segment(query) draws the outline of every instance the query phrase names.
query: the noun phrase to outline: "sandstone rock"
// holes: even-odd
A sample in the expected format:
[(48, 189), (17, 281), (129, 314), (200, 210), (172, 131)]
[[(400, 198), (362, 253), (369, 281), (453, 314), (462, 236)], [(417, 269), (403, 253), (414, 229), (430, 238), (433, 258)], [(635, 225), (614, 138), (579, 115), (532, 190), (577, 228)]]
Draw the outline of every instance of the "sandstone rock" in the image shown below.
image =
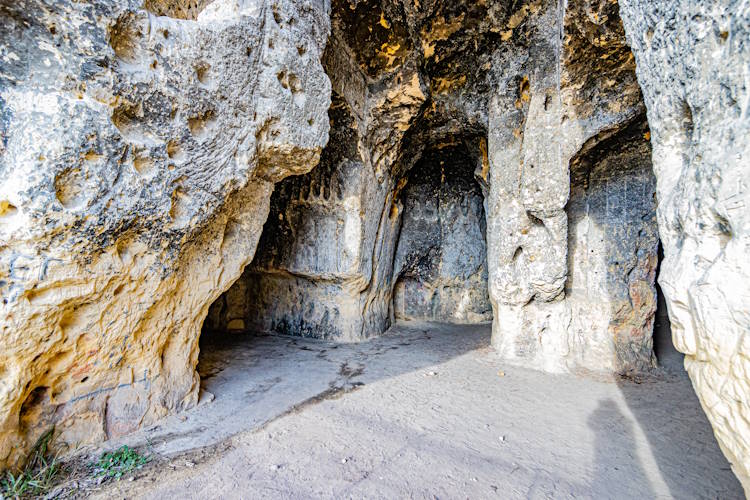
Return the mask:
[(487, 288), (485, 221), (482, 192), (474, 177), (475, 165), (465, 147), (447, 146), (437, 151), (426, 152), (409, 173), (408, 181), (403, 191), (403, 214), (393, 269), (394, 283), (393, 309), (396, 319), (472, 323), (492, 320), (492, 314)]
[(489, 132), (488, 260), (490, 296), (494, 307), (493, 343), (503, 357), (515, 363), (551, 371), (597, 371), (636, 372), (650, 369), (654, 364), (651, 341), (656, 295), (654, 287), (658, 240), (654, 214), (654, 181), (649, 162), (642, 102), (634, 73), (635, 67), (615, 5), (610, 2), (570, 2), (563, 11), (551, 4), (534, 18), (536, 29), (527, 60), (515, 76), (507, 75), (490, 103)]
[(332, 125), (330, 144), (323, 152), (320, 165), (308, 174), (287, 179), (280, 183), (272, 196), (271, 211), (254, 261), (234, 287), (213, 308), (208, 329), (232, 329), (232, 322), (245, 329), (345, 340), (359, 340), (368, 336), (369, 331), (383, 332), (386, 326), (367, 327), (362, 295), (366, 293), (373, 271), (373, 248), (384, 201), (383, 191), (371, 169), (366, 168), (358, 152), (356, 130), (351, 108), (335, 94), (329, 115)]
[(686, 354), (685, 365), (723, 451), (746, 489), (750, 493), (750, 352), (748, 302), (750, 291), (748, 208), (750, 204), (750, 162), (747, 65), (750, 58), (750, 18), (746, 6), (734, 1), (719, 2), (670, 0), (657, 3), (634, 0), (621, 0), (621, 10), (629, 42), (636, 57), (638, 78), (648, 111), (657, 186), (659, 232), (665, 255), (659, 279), (668, 305), (675, 347)]
[(197, 337), (209, 306), (235, 280), (252, 257), (267, 211), (273, 183), (288, 174), (311, 170), (327, 140), (330, 86), (320, 62), (329, 27), (326, 1), (217, 1), (201, 11), (207, 2), (103, 2), (31, 1), (2, 3), (0, 98), (2, 105), (0, 164), (0, 292), (2, 296), (0, 367), (0, 464), (15, 465), (42, 430), (56, 424), (55, 442), (61, 449), (126, 433), (169, 412), (195, 405), (198, 396)]

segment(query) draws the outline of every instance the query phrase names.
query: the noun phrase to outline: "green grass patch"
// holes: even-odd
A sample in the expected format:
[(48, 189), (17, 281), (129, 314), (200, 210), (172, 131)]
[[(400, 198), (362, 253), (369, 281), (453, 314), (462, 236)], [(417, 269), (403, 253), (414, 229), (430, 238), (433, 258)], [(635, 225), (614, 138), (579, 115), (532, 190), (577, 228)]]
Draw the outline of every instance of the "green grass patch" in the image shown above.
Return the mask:
[(93, 464), (93, 474), (97, 477), (114, 478), (119, 479), (124, 475), (139, 469), (150, 461), (151, 457), (142, 455), (129, 447), (125, 445), (112, 452), (105, 452), (98, 461)]

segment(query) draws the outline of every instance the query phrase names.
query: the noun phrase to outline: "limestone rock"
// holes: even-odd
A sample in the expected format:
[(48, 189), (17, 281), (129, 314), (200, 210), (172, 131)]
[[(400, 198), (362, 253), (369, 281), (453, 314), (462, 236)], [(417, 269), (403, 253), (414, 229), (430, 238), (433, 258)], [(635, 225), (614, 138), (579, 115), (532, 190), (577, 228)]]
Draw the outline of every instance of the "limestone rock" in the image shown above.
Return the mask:
[(624, 27), (617, 2), (606, 0), (439, 1), (363, 0), (101, 0), (81, 3), (68, 0), (0, 1), (0, 295), (0, 465), (15, 465), (37, 436), (53, 424), (59, 449), (118, 435), (196, 402), (199, 382), (195, 370), (200, 329), (271, 332), (357, 342), (382, 333), (397, 319), (479, 322), (494, 318), (492, 344), (506, 361), (549, 371), (639, 373), (655, 367), (652, 343), (659, 236), (666, 253), (662, 276), (678, 345), (724, 449), (747, 485), (750, 459), (748, 394), (747, 239), (747, 102), (744, 75), (748, 21), (736, 3), (623, 0)]
[(492, 313), (487, 290), (487, 276), (485, 230), (486, 223), (480, 186), (474, 179), (475, 166), (467, 150), (459, 145), (425, 153), (409, 173), (408, 181), (403, 191), (403, 214), (393, 268), (394, 284), (393, 306), (396, 319), (411, 320), (425, 320), (460, 323), (491, 321)]
[(494, 311), (493, 343), (505, 359), (546, 370), (639, 372), (654, 367), (651, 339), (656, 300), (654, 284), (658, 242), (644, 107), (616, 4), (609, 2), (569, 2), (565, 8), (552, 1), (425, 4), (340, 0), (332, 5), (332, 33), (324, 60), (336, 94), (330, 116), (334, 131), (319, 169), (297, 179), (287, 179), (274, 196), (273, 213), (262, 240), (258, 257), (237, 285), (213, 308), (209, 327), (259, 330), (353, 341), (382, 333), (395, 318), (479, 321), (490, 319), (488, 300)]
[(747, 304), (750, 297), (750, 210), (750, 190), (747, 185), (750, 174), (750, 141), (746, 140), (750, 131), (747, 66), (750, 59), (750, 16), (746, 6), (736, 1), (693, 1), (671, 0), (656, 3), (637, 0), (621, 0), (621, 11), (630, 43), (636, 58), (638, 78), (648, 111), (657, 186), (659, 233), (665, 248), (659, 281), (666, 297), (675, 346), (685, 354), (685, 365), (720, 445), (748, 493), (750, 489), (750, 317)]
[(633, 58), (627, 45), (615, 3), (575, 1), (562, 8), (555, 5), (545, 6), (534, 19), (535, 37), (524, 65), (505, 77), (491, 101), (489, 111), (489, 182), (487, 235), (490, 295), (494, 308), (493, 343), (503, 357), (515, 363), (551, 371), (592, 371), (639, 372), (654, 367), (651, 339), (656, 296), (654, 285), (658, 238), (655, 225), (654, 180), (650, 168), (648, 143), (642, 135), (647, 132)]
[(29, 0), (0, 2), (0, 94), (2, 142), (0, 148), (0, 308), (0, 464), (14, 465), (43, 430), (56, 424), (55, 441), (59, 449), (122, 434), (169, 412), (194, 405), (198, 396), (197, 339), (209, 305), (234, 282), (252, 256), (268, 210), (273, 183), (289, 174), (311, 170), (327, 140), (330, 85), (320, 62), (330, 26), (326, 1), (217, 0), (203, 10), (208, 2), (126, 1), (73, 2), (61, 0)]

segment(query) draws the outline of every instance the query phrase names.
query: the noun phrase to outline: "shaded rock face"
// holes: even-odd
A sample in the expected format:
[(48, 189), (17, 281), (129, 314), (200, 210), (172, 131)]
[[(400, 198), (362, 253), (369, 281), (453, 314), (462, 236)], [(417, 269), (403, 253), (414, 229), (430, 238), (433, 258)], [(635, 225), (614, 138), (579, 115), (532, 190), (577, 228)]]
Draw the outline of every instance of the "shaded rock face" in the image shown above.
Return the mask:
[(279, 184), (257, 258), (234, 288), (213, 307), (209, 327), (251, 329), (352, 341), (382, 333), (396, 318), (471, 322), (494, 319), (493, 344), (508, 361), (551, 371), (601, 371), (638, 372), (654, 368), (651, 336), (656, 302), (654, 283), (658, 242), (655, 218), (654, 178), (650, 168), (648, 134), (634, 63), (615, 4), (608, 2), (571, 2), (564, 7), (555, 2), (374, 2), (341, 0), (331, 6), (332, 31), (323, 61), (336, 95), (329, 113), (333, 131), (320, 166), (309, 174)]
[(656, 223), (656, 187), (650, 161), (651, 148), (644, 136), (649, 132), (644, 115), (613, 135), (583, 147), (570, 163), (571, 189), (566, 211), (568, 218), (568, 276), (565, 286), (566, 302), (571, 306), (568, 344), (574, 346), (584, 338), (594, 338), (590, 343), (591, 349), (572, 348), (584, 366), (610, 361), (609, 370), (623, 374), (646, 372), (654, 366), (652, 334), (656, 310), (655, 275), (658, 262), (658, 237)]
[(621, 11), (638, 66), (638, 78), (643, 90), (653, 142), (653, 166), (657, 179), (658, 223), (665, 254), (659, 279), (669, 310), (675, 347), (685, 354), (685, 365), (720, 444), (746, 491), (750, 491), (750, 321), (747, 302), (750, 295), (749, 221), (750, 191), (746, 186), (750, 177), (750, 157), (747, 65), (750, 60), (750, 16), (741, 2), (666, 1), (657, 3), (632, 0), (622, 0)]
[(198, 397), (198, 335), (209, 305), (234, 282), (253, 255), (268, 209), (274, 181), (312, 169), (327, 141), (330, 84), (319, 61), (329, 32), (329, 7), (324, 1), (216, 1), (202, 9), (206, 2), (75, 1), (0, 1), (0, 114), (0, 293), (2, 297), (0, 320), (0, 464), (16, 465), (39, 434), (55, 424), (55, 443), (59, 449), (120, 435), (170, 412), (194, 405)]
[[(603, 271), (587, 265), (581, 253), (567, 247), (578, 240), (580, 228), (568, 226), (581, 216), (575, 197), (571, 198), (571, 161), (604, 139), (615, 136), (644, 114), (644, 109), (634, 71), (635, 67), (615, 5), (609, 2), (570, 2), (565, 8), (553, 6), (538, 18), (536, 41), (527, 50), (523, 64), (500, 80), (498, 91), (490, 102), (488, 139), (490, 175), (487, 216), (489, 290), (494, 309), (493, 343), (505, 359), (549, 371), (632, 371), (653, 365), (650, 342), (653, 311), (638, 306), (633, 328), (618, 339), (610, 325), (617, 315), (607, 282), (612, 280), (609, 274), (628, 273), (628, 264)], [(605, 213), (606, 226), (624, 226), (641, 223), (634, 211), (615, 210)], [(611, 181), (595, 187), (605, 199), (629, 203), (622, 195), (628, 185), (624, 179), (619, 187)], [(600, 240), (593, 253), (609, 250), (606, 242)], [(636, 343), (626, 353), (619, 346), (632, 340)], [(653, 285), (648, 284), (650, 300), (655, 299)], [(631, 157), (625, 160), (642, 164), (641, 158)], [(615, 278), (627, 284), (627, 274)], [(625, 242), (637, 249), (639, 243)], [(586, 204), (585, 219), (590, 220)], [(656, 263), (656, 245), (652, 257)]]
[(393, 274), (394, 289), (393, 306), (396, 319), (415, 319), (462, 323), (473, 323), (492, 320), (492, 315), (487, 288), (485, 220), (482, 191), (474, 178), (474, 162), (463, 146), (446, 146), (442, 149), (426, 152), (417, 165), (410, 170), (405, 188), (401, 192), (403, 208), (402, 222), (396, 249)]
[(372, 252), (380, 219), (362, 214), (379, 214), (383, 209), (383, 189), (374, 177), (364, 166), (357, 148), (357, 135), (351, 109), (339, 95), (334, 94), (329, 114), (331, 126), (330, 140), (321, 157), (320, 165), (308, 174), (288, 178), (278, 184), (272, 197), (271, 210), (254, 260), (234, 287), (212, 307), (206, 327), (210, 329), (246, 329), (341, 340), (355, 340), (366, 337), (368, 331), (382, 332), (387, 327), (383, 324), (367, 325), (363, 300), (372, 270)]

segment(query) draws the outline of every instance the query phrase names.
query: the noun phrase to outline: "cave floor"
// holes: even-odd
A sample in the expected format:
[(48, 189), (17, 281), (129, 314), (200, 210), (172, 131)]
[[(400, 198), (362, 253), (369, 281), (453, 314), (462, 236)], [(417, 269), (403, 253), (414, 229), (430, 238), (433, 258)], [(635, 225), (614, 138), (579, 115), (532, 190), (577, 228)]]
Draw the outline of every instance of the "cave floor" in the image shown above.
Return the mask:
[(458, 326), (420, 324), (395, 326), (385, 336), (358, 344), (342, 344), (288, 337), (225, 334), (203, 340), (200, 367), (204, 391), (198, 408), (164, 419), (156, 425), (107, 445), (147, 446), (157, 459), (134, 480), (112, 483), (97, 494), (102, 497), (191, 498), (323, 497), (512, 498), (588, 497), (605, 498), (742, 498), (742, 491), (718, 447), (686, 375), (679, 366), (662, 369), (659, 375), (635, 381), (546, 374), (502, 364), (489, 346), (490, 326)]

